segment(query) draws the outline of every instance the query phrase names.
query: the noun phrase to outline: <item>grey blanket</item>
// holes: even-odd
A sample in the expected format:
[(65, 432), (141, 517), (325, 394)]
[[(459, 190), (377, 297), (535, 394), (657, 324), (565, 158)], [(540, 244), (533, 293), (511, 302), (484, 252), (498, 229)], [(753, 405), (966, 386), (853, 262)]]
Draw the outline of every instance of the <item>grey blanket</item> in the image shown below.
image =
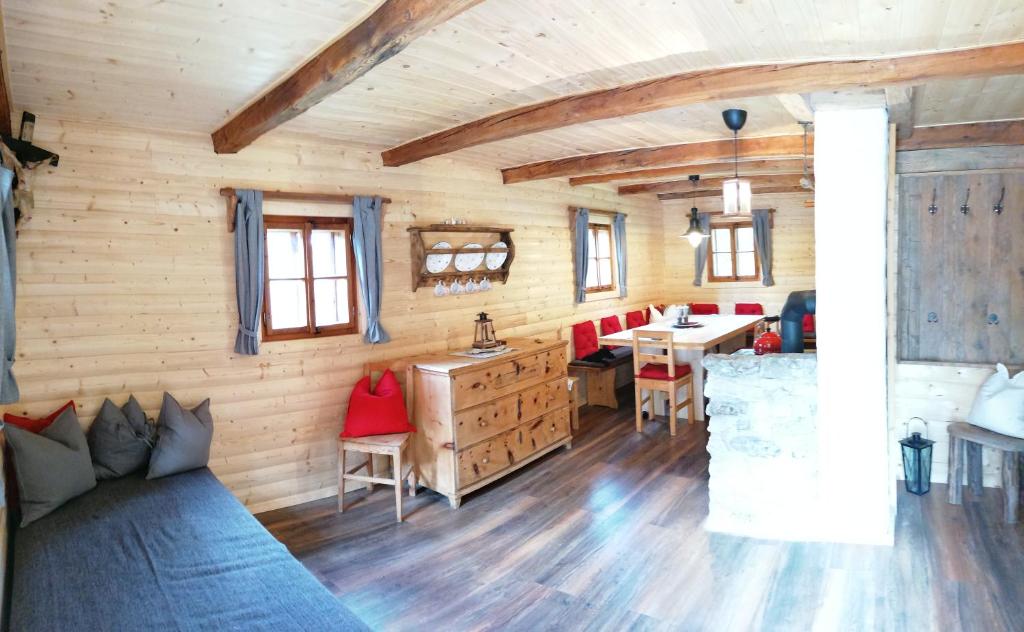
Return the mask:
[(98, 487), (14, 534), (10, 630), (31, 631), (258, 630), (318, 632), (368, 629), (278, 543), (209, 471), (205, 468), (147, 482), (141, 474), (99, 483)]

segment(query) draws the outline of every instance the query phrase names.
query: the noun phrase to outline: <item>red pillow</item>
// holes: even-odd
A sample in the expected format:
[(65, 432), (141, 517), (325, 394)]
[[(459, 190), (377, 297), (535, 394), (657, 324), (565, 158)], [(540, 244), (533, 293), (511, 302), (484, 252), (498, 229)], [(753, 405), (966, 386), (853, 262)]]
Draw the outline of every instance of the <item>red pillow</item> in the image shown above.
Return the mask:
[(22, 429), (37, 434), (46, 428), (65, 410), (70, 407), (77, 413), (74, 401), (72, 400), (45, 417), (36, 419), (32, 418), (19, 416), (9, 413), (4, 413), (3, 417), (3, 421)]
[[(618, 316), (611, 316), (605, 317), (600, 320), (602, 337), (608, 335), (622, 331), (622, 325)], [(606, 349), (616, 349), (620, 346), (610, 345), (606, 345)]]
[(804, 333), (815, 333), (816, 325), (815, 320), (815, 316), (812, 314), (805, 314), (803, 317), (802, 324)]
[(643, 311), (635, 311), (627, 312), (625, 316), (627, 329), (631, 329), (643, 326), (647, 324)]
[(763, 315), (764, 313), (762, 304), (757, 303), (735, 303), (735, 314), (740, 315)]
[(392, 371), (386, 370), (371, 393), (370, 386), (371, 378), (367, 376), (358, 381), (350, 397), (343, 431), (340, 436), (344, 438), (351, 438), (409, 432), (415, 432), (416, 428), (409, 423), (407, 411), (399, 384)]
[(717, 304), (713, 304), (691, 303), (691, 315), (712, 315), (719, 314), (719, 309)]
[(596, 327), (592, 321), (585, 321), (572, 326), (572, 331), (575, 359), (581, 360), (599, 350), (597, 339)]

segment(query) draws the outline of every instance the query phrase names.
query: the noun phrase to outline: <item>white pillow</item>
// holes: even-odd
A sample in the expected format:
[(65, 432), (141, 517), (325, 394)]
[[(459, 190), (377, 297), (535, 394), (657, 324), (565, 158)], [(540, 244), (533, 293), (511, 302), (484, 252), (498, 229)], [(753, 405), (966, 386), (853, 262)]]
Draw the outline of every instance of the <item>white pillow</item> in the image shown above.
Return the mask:
[(648, 308), (650, 312), (649, 322), (653, 322), (661, 320), (665, 317), (660, 310), (651, 303)]
[(1005, 366), (1001, 363), (996, 366), (996, 372), (985, 381), (980, 388), (967, 419), (969, 423), (1003, 434), (1024, 439), (1024, 372), (1019, 373), (1011, 379)]

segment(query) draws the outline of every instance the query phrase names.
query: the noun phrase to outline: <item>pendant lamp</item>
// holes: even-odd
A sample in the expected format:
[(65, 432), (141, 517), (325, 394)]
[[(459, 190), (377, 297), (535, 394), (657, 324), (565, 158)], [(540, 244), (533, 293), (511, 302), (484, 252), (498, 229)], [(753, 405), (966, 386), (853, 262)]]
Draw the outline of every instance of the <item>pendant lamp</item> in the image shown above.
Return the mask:
[[(701, 229), (697, 206), (693, 206), (690, 211), (690, 215), (689, 228), (683, 235), (688, 241), (692, 247), (696, 248), (700, 246), (703, 240), (709, 237)], [(693, 184), (694, 191), (696, 191), (697, 184), (699, 180), (700, 175), (692, 175), (688, 177)]]
[(751, 215), (751, 186), (749, 180), (738, 178), (738, 131), (744, 126), (747, 116), (747, 111), (739, 109), (728, 109), (722, 112), (723, 119), (727, 127), (734, 133), (734, 178), (725, 180), (723, 184), (723, 216)]

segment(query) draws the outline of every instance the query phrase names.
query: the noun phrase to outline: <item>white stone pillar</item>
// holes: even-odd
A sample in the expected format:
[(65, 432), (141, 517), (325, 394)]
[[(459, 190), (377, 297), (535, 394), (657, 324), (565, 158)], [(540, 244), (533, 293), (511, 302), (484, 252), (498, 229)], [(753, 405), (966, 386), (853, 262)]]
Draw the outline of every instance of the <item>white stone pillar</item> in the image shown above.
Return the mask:
[(818, 424), (820, 469), (821, 539), (836, 541), (892, 545), (894, 530), (894, 482), (891, 478), (887, 429), (886, 286), (886, 220), (889, 143), (888, 115), (884, 107), (845, 109), (822, 107), (815, 112), (814, 146), (818, 383)]

